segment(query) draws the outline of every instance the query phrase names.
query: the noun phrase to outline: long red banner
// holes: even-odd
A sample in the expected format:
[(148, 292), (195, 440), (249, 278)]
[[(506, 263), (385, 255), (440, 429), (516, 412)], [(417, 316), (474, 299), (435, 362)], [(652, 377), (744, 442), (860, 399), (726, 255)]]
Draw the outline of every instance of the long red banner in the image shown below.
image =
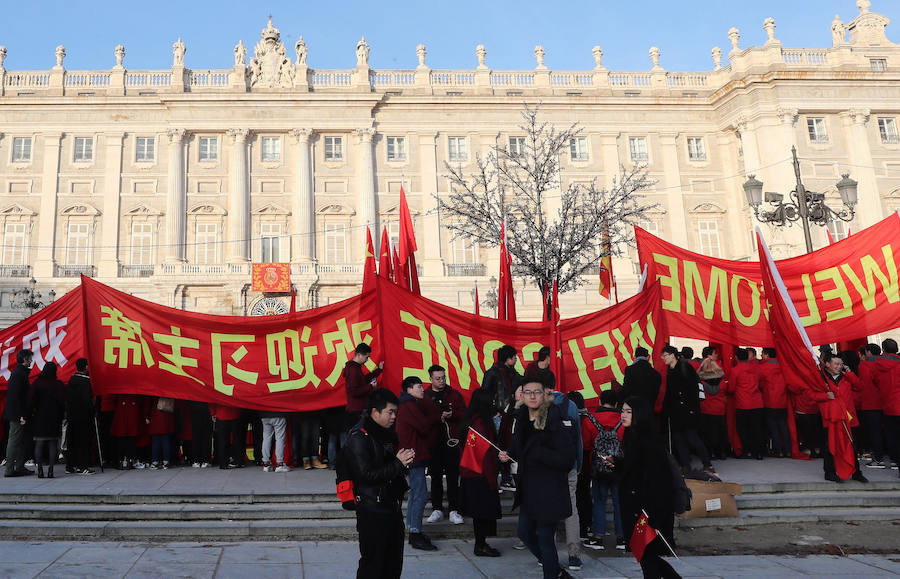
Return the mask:
[[(888, 218), (846, 239), (811, 253), (776, 262), (789, 294), (813, 343), (821, 344), (874, 334), (900, 327), (900, 284), (895, 255), (900, 254), (900, 216), (893, 214)], [(717, 259), (693, 253), (636, 228), (640, 264), (648, 266), (648, 280), (658, 279), (662, 287), (662, 307), (670, 335), (740, 345), (771, 345), (772, 338), (759, 263)]]

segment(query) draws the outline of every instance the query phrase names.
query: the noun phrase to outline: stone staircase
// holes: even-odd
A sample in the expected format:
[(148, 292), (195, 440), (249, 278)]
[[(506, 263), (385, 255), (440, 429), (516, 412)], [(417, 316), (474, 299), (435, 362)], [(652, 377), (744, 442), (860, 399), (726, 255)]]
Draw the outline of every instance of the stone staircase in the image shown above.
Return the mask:
[[(353, 513), (342, 509), (332, 493), (311, 492), (299, 494), (267, 493), (172, 494), (156, 492), (149, 493), (79, 494), (30, 492), (0, 494), (0, 539), (61, 540), (149, 540), (153, 541), (230, 540), (336, 540), (355, 536), (355, 518)], [(721, 527), (842, 520), (900, 520), (900, 483), (883, 481), (862, 484), (849, 482), (839, 486), (825, 481), (800, 483), (757, 483), (744, 485), (744, 495), (737, 497), (740, 515), (735, 518), (676, 519), (680, 528)], [(455, 525), (445, 522), (426, 525), (426, 532), (434, 538), (467, 538), (471, 536), (471, 524)], [(516, 515), (508, 515), (501, 520), (498, 529), (500, 536), (514, 536), (516, 527)], [(511, 493), (502, 493), (503, 513), (511, 511)]]

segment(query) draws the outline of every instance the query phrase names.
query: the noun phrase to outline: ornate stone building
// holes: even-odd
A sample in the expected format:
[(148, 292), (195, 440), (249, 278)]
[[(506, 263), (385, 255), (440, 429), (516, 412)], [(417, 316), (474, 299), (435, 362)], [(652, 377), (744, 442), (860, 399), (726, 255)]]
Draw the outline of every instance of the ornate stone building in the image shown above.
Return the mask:
[[(651, 69), (637, 73), (606, 70), (601, 47), (593, 48), (593, 70), (553, 71), (543, 64), (545, 49), (536, 46), (534, 70), (492, 71), (484, 46), (477, 46), (474, 70), (432, 70), (421, 45), (415, 70), (371, 70), (365, 37), (356, 45), (354, 69), (316, 70), (304, 39), (287, 48), (270, 20), (251, 56), (242, 41), (235, 45), (231, 69), (191, 70), (186, 42), (173, 43), (171, 69), (140, 71), (126, 69), (124, 46), (114, 48), (115, 66), (104, 71), (69, 71), (64, 67), (65, 47), (56, 48), (56, 65), (45, 71), (5, 70), (6, 47), (0, 47), (0, 206), (0, 310), (6, 323), (22, 314), (9, 308), (10, 293), (34, 277), (40, 289), (62, 293), (77, 284), (80, 273), (159, 303), (203, 312), (237, 314), (274, 307), (249, 288), (251, 262), (289, 261), (300, 307), (322, 305), (355, 294), (360, 287), (366, 224), (378, 233), (384, 225), (396, 240), (399, 191), (405, 185), (415, 222), (424, 295), (469, 311), (475, 279), (484, 297), (498, 268), (498, 251), (455, 243), (442, 225), (434, 197), (447, 191), (444, 162), (474, 167), (474, 158), (496, 145), (515, 147), (523, 102), (539, 103), (545, 119), (564, 125), (579, 121), (585, 129), (562, 161), (562, 181), (612, 180), (621, 165), (646, 164), (657, 183), (647, 196), (661, 208), (645, 228), (692, 250), (733, 259), (753, 259), (752, 214), (740, 187), (752, 172), (771, 190), (789, 192), (794, 182), (789, 149), (797, 146), (805, 185), (839, 204), (834, 184), (846, 170), (859, 182), (859, 202), (853, 228), (865, 227), (900, 207), (900, 49), (884, 35), (889, 19), (870, 11), (869, 0), (858, 1), (858, 15), (846, 24), (835, 18), (829, 48), (789, 49), (777, 39), (772, 18), (763, 23), (768, 39), (763, 46), (741, 47), (739, 30), (730, 30), (730, 48), (713, 48), (711, 71), (668, 72), (656, 47), (649, 50)], [(607, 305), (593, 282), (563, 297), (564, 315), (575, 315)], [(621, 299), (637, 291), (638, 268), (632, 251), (614, 263)], [(770, 232), (781, 257), (802, 251), (802, 237), (796, 228)], [(538, 317), (539, 292), (517, 279), (519, 309), (525, 316)], [(843, 236), (845, 224), (835, 223), (832, 232)], [(822, 246), (825, 234), (819, 229), (813, 238)]]

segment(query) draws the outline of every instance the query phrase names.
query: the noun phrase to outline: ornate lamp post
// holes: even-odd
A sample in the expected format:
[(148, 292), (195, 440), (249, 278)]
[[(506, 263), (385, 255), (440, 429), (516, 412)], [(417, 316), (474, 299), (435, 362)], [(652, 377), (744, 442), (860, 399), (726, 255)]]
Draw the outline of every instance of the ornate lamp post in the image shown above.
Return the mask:
[(489, 279), (490, 287), (485, 296), (482, 300), (480, 304), (494, 310), (494, 315), (496, 318), (499, 304), (499, 296), (497, 286), (497, 278), (493, 276)]
[[(785, 202), (783, 193), (767, 192), (763, 193), (763, 183), (750, 174), (743, 186), (748, 203), (752, 208), (757, 219), (761, 222), (784, 226), (800, 220), (804, 234), (807, 253), (813, 251), (810, 227), (810, 222), (824, 227), (830, 222), (839, 220), (845, 222), (851, 221), (855, 214), (854, 208), (857, 203), (858, 183), (850, 178), (848, 173), (842, 174), (842, 179), (835, 184), (845, 208), (836, 211), (826, 205), (824, 194), (808, 191), (802, 183), (796, 147), (792, 147), (793, 164), (797, 187), (789, 193), (789, 200)], [(771, 210), (761, 207), (764, 201), (772, 206)]]
[[(42, 300), (43, 296), (39, 291), (36, 291), (36, 280), (32, 277), (28, 283), (28, 287), (17, 290), (13, 294), (11, 304), (13, 308), (23, 310), (28, 310), (29, 316), (33, 315), (34, 311), (41, 309), (46, 305)], [(56, 295), (56, 291), (51, 289), (48, 293), (49, 303), (52, 303), (55, 299)]]

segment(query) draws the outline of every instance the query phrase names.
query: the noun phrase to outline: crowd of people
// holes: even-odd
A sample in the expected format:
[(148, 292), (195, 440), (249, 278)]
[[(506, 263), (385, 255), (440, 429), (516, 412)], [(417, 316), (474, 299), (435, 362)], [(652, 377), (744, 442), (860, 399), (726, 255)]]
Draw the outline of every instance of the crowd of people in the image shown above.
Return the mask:
[[(718, 481), (713, 460), (788, 458), (798, 451), (823, 460), (825, 479), (839, 483), (817, 405), (837, 397), (850, 412), (857, 463), (852, 479), (867, 483), (863, 469), (896, 469), (900, 450), (900, 358), (896, 341), (888, 340), (836, 355), (827, 346), (821, 349), (823, 388), (786, 383), (775, 348), (763, 348), (760, 360), (754, 348), (736, 348), (733, 360), (722, 360), (718, 348), (707, 346), (696, 359), (691, 348), (662, 347), (656, 370), (647, 349), (638, 347), (622, 381), (587, 403), (579, 391), (562, 394), (550, 366), (550, 348), (542, 348), (521, 374), (517, 371), (518, 351), (508, 344), (497, 349), (495, 361), (467, 402), (460, 390), (449, 384), (445, 367), (430, 366), (427, 385), (418, 375), (403, 379), (400, 396), (377, 384), (385, 362), (366, 372), (372, 347), (360, 343), (342, 371), (347, 405), (313, 412), (261, 412), (195, 401), (125, 394), (96, 397), (92, 394), (87, 359), (79, 359), (67, 386), (57, 379), (57, 366), (48, 361), (31, 384), (32, 352), (21, 349), (9, 378), (3, 415), (6, 422), (5, 477), (35, 475), (25, 464), (33, 458), (37, 476), (53, 478), (58, 457), (63, 456), (67, 473), (90, 475), (98, 462), (120, 469), (165, 469), (175, 466), (240, 468), (254, 464), (266, 472), (335, 468), (343, 461), (352, 483), (361, 552), (358, 577), (399, 577), (405, 541), (419, 550), (439, 550), (424, 526), (447, 518), (454, 526), (471, 519), (475, 556), (498, 557), (503, 554), (488, 543), (502, 515), (500, 492), (514, 493), (518, 519), (519, 548), (531, 551), (547, 577), (564, 577), (582, 567), (581, 550), (627, 550), (634, 525), (643, 514), (662, 537), (646, 548), (640, 563), (647, 577), (678, 576), (662, 558), (674, 544), (674, 488), (669, 451), (685, 477)], [(462, 451), (474, 432), (492, 447), (477, 465), (461, 461)], [(557, 560), (556, 531), (562, 525), (568, 561)], [(736, 436), (729, 434), (728, 406), (733, 406)], [(612, 502), (613, 521), (607, 521), (607, 502)]]

